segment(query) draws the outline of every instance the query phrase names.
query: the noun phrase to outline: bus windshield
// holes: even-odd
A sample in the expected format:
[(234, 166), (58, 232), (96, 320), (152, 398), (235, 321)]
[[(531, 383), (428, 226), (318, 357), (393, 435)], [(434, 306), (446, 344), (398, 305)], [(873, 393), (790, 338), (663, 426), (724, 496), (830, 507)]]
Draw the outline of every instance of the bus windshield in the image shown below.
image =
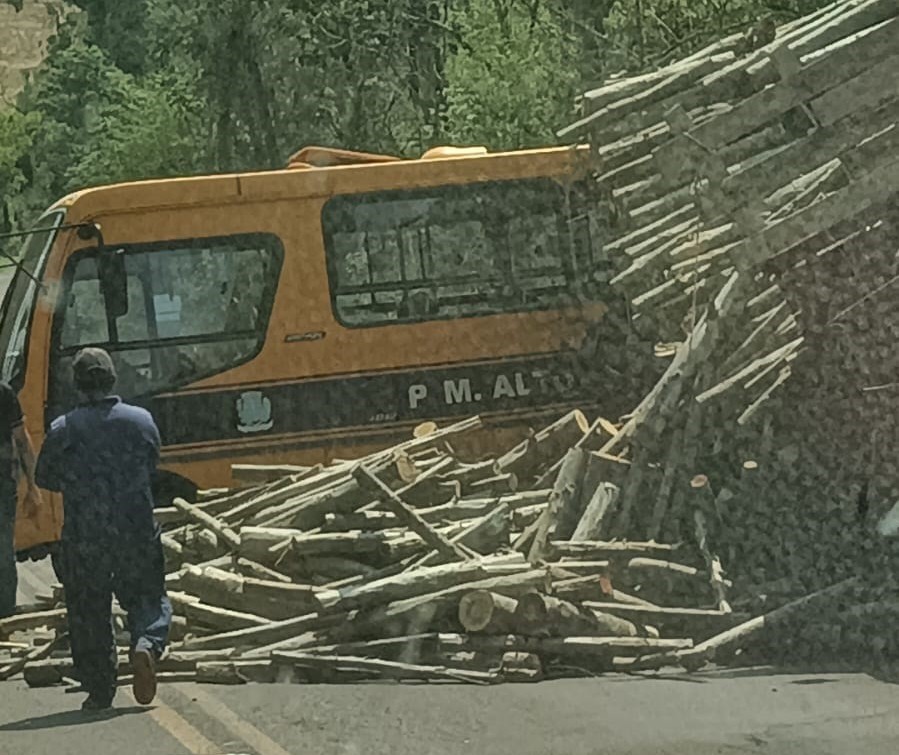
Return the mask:
[(165, 392), (244, 363), (255, 356), (263, 344), (283, 255), (281, 242), (267, 233), (199, 239), (184, 239), (161, 243), (116, 246), (113, 252), (123, 255), (127, 290), (127, 311), (114, 316), (106, 309), (96, 248), (73, 253), (64, 270), (61, 303), (54, 321), (51, 356), (50, 403), (54, 413), (64, 412), (75, 403), (71, 375), (71, 361), (80, 348), (95, 345), (109, 350), (119, 374), (118, 391), (126, 399), (138, 399)]
[(63, 210), (46, 213), (37, 223), (35, 229), (25, 240), (19, 258), (22, 269), (16, 269), (3, 300), (0, 324), (0, 355), (2, 359), (0, 366), (0, 379), (8, 383), (16, 390), (20, 390), (23, 385), (28, 336), (38, 288), (32, 277), (39, 279), (43, 273), (48, 255), (65, 215)]

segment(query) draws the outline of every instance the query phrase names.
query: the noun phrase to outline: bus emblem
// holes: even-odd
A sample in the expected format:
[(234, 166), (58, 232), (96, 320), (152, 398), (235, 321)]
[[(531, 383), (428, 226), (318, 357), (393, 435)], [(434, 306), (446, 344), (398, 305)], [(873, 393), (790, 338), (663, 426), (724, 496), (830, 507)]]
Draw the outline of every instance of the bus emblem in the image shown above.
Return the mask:
[(236, 403), (238, 418), (238, 430), (243, 433), (254, 433), (269, 430), (273, 427), (271, 401), (259, 391), (249, 391), (241, 394)]

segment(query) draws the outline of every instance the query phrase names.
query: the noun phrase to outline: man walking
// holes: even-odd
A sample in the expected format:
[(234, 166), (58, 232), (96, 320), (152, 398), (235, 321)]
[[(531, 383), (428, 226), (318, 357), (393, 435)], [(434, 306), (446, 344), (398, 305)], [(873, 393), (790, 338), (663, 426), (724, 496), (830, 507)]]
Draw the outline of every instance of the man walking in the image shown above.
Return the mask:
[(83, 706), (84, 710), (102, 710), (111, 707), (117, 684), (117, 654), (111, 616), (111, 601), (113, 593), (127, 615), (134, 681), (133, 692), (138, 703), (149, 704), (156, 694), (155, 664), (166, 646), (172, 611), (165, 590), (165, 568), (159, 528), (153, 517), (152, 479), (158, 462), (160, 443), (159, 432), (150, 414), (112, 395), (117, 376), (109, 354), (100, 348), (85, 348), (76, 355), (72, 365), (75, 385), (84, 400), (80, 406), (53, 422), (38, 459), (36, 477), (39, 486), (63, 494), (64, 518), (60, 564), (67, 605), (70, 641), (75, 669), (88, 696)]
[(15, 612), (17, 585), (17, 572), (14, 543), (17, 502), (17, 464), (24, 471), (28, 486), (24, 505), (26, 514), (33, 514), (40, 501), (40, 494), (35, 483), (35, 458), (32, 443), (24, 425), (22, 410), (16, 394), (8, 384), (0, 382), (0, 619), (10, 616)]

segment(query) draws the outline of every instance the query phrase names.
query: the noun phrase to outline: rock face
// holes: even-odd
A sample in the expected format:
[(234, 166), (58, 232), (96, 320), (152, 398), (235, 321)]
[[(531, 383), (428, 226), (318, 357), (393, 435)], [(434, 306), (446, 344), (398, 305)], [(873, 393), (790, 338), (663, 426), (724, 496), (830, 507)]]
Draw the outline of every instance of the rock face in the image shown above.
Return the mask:
[(39, 66), (47, 54), (48, 42), (55, 30), (62, 10), (62, 3), (57, 0), (24, 0), (20, 11), (8, 3), (0, 2), (0, 102), (10, 102), (24, 86), (27, 74)]

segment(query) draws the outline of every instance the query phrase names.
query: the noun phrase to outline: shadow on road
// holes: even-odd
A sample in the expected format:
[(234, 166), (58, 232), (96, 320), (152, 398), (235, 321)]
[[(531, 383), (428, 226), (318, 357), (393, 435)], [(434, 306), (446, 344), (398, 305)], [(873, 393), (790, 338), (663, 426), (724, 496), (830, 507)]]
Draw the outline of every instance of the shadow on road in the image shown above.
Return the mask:
[(80, 710), (65, 711), (41, 716), (31, 717), (1, 725), (0, 732), (40, 730), (81, 725), (110, 720), (124, 716), (148, 712), (152, 709), (136, 706), (116, 708), (101, 712), (84, 712)]

